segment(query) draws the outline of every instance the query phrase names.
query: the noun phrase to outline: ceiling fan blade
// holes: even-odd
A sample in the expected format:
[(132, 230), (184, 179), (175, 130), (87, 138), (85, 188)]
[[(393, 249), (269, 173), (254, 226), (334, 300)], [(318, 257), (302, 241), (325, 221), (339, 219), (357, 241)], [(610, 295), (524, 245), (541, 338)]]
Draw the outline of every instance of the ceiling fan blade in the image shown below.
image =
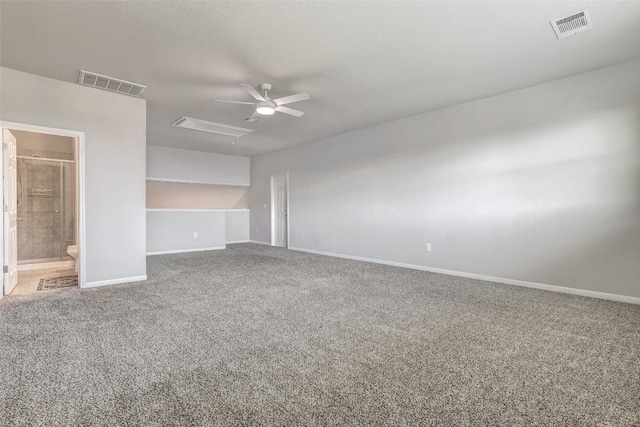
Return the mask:
[(240, 104), (255, 105), (255, 103), (251, 102), (236, 101), (226, 100), (221, 100), (215, 99), (212, 101), (218, 102), (229, 103)]
[(275, 109), (276, 111), (287, 114), (292, 115), (297, 117), (301, 117), (304, 113), (304, 112), (286, 107), (281, 106), (277, 106)]
[(276, 99), (273, 101), (278, 105), (283, 105), (287, 104), (306, 100), (310, 99), (310, 96), (305, 92), (304, 92)]
[(251, 86), (246, 84), (241, 84), (247, 91), (249, 94), (257, 100), (262, 102), (266, 101), (262, 95)]

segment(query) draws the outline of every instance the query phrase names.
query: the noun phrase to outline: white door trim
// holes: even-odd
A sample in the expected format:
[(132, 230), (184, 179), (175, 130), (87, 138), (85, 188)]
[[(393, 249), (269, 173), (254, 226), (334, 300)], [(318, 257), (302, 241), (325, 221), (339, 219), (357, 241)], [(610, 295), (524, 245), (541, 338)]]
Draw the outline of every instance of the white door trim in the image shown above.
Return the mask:
[(17, 155), (17, 143), (16, 138), (9, 129), (2, 128), (2, 140), (3, 146), (0, 158), (2, 165), (2, 190), (6, 193), (12, 193), (8, 197), (5, 193), (1, 198), (4, 205), (2, 232), (7, 236), (2, 243), (2, 263), (7, 270), (3, 272), (3, 281), (2, 292), (5, 296), (10, 294), (15, 287), (18, 281), (17, 260)]
[[(42, 126), (20, 123), (5, 121), (0, 121), (0, 128), (7, 128), (11, 130), (17, 130), (35, 132), (76, 138), (76, 169), (78, 196), (78, 247), (79, 252), (78, 257), (78, 279), (80, 288), (86, 287), (86, 264), (87, 254), (86, 237), (85, 182), (85, 133), (80, 131), (68, 130)], [(4, 239), (4, 234), (1, 238)]]
[(274, 173), (270, 175), (270, 202), (271, 206), (270, 223), (271, 223), (270, 230), (271, 237), (270, 241), (272, 246), (276, 246), (275, 242), (276, 238), (275, 227), (276, 229), (276, 216), (274, 199), (275, 193), (274, 189), (275, 179), (274, 181), (275, 176), (285, 175), (286, 187), (286, 211), (287, 219), (286, 217), (287, 239), (287, 249), (289, 249), (290, 243), (290, 215), (289, 208), (290, 204), (289, 199), (289, 170), (284, 172)]

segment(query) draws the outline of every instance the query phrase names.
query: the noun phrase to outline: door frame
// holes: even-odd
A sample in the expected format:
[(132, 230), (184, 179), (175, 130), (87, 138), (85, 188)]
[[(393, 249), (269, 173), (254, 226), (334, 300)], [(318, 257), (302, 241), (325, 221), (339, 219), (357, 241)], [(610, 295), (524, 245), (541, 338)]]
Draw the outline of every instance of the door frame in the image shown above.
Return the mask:
[(270, 202), (271, 206), (270, 213), (270, 231), (271, 237), (270, 242), (271, 246), (275, 246), (276, 240), (275, 236), (276, 236), (275, 230), (276, 226), (276, 215), (274, 199), (275, 199), (275, 177), (284, 175), (286, 184), (286, 215), (287, 243), (286, 248), (289, 249), (290, 245), (290, 221), (289, 208), (290, 204), (289, 197), (289, 170), (284, 172), (274, 173), (270, 175)]
[[(87, 252), (86, 237), (85, 176), (85, 133), (81, 131), (69, 130), (28, 124), (5, 121), (0, 121), (0, 128), (6, 128), (10, 130), (27, 131), (75, 138), (76, 164), (76, 171), (77, 205), (78, 209), (77, 216), (78, 240), (77, 238), (78, 250), (78, 259), (76, 260), (78, 267), (78, 284), (80, 288), (85, 287), (86, 279), (86, 266)], [(0, 235), (4, 244), (4, 229), (3, 226)], [(0, 195), (4, 196), (4, 191), (2, 188)], [(0, 298), (2, 298), (2, 292), (0, 292)]]
[[(17, 218), (17, 196), (15, 200), (4, 200), (3, 196), (0, 204), (7, 208), (2, 214), (2, 233), (9, 232), (9, 237), (3, 240), (0, 251), (1, 255), (2, 264), (8, 267), (6, 273), (3, 269), (2, 280), (3, 284), (0, 293), (7, 295), (15, 288), (18, 280), (18, 276), (17, 253), (12, 253), (17, 250), (17, 222), (13, 223)], [(0, 159), (2, 170), (2, 191), (10, 191), (14, 188), (17, 193), (17, 139), (10, 129), (1, 127), (3, 148), (0, 152)], [(8, 141), (5, 142), (5, 135), (14, 141), (11, 151), (8, 146)], [(10, 153), (13, 152), (16, 163), (12, 165)], [(8, 170), (12, 166), (15, 168), (15, 176)], [(15, 230), (11, 234), (11, 228), (15, 224)], [(14, 256), (16, 260), (16, 265), (12, 264)], [(13, 240), (14, 236), (16, 240), (15, 246)], [(12, 271), (14, 274), (13, 279), (12, 277)], [(15, 213), (12, 208), (16, 209)]]

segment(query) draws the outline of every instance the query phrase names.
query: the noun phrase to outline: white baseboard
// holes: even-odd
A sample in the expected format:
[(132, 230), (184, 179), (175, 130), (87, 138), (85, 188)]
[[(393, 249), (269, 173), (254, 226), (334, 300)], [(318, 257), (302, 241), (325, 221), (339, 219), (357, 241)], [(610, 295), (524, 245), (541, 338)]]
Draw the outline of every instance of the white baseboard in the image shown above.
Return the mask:
[(218, 247), (209, 247), (203, 248), (187, 249), (160, 251), (147, 252), (146, 255), (148, 256), (168, 254), (186, 253), (193, 252), (197, 252), (215, 250), (219, 250), (226, 249), (226, 246), (222, 246)]
[(271, 246), (271, 244), (267, 242), (265, 242), (254, 240), (250, 240), (249, 242), (251, 243), (258, 244), (262, 245)]
[(378, 259), (341, 254), (296, 247), (288, 247), (291, 250), (347, 259), (374, 263), (418, 270), (448, 275), (468, 278), (510, 285), (539, 289), (556, 292), (623, 302), (634, 304), (640, 304), (640, 297), (634, 297), (608, 293), (566, 287), (519, 280), (456, 271), (429, 267), (418, 265)]
[(104, 281), (86, 282), (82, 288), (98, 287), (99, 286), (112, 285), (147, 280), (147, 274), (142, 276), (136, 276), (124, 278), (105, 280)]
[(248, 243), (251, 241), (249, 240), (239, 240), (235, 241), (226, 241), (226, 244), (231, 244), (244, 243)]
[(19, 264), (17, 270), (20, 271), (27, 271), (44, 269), (59, 268), (59, 269), (66, 268), (74, 268), (75, 264), (75, 261), (71, 260), (69, 261), (61, 261), (47, 262), (28, 264)]

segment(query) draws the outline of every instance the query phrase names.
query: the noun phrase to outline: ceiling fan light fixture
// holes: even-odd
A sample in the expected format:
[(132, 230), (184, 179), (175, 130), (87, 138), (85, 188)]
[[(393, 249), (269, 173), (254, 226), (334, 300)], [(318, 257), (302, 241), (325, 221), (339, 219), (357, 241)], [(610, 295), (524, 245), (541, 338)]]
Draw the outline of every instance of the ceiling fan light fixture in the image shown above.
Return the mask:
[(255, 122), (261, 120), (256, 116), (270, 116), (275, 114), (276, 112), (290, 115), (296, 117), (301, 117), (305, 113), (285, 106), (285, 105), (310, 99), (310, 96), (305, 92), (274, 99), (269, 98), (268, 92), (271, 88), (271, 84), (263, 83), (259, 88), (264, 91), (264, 96), (251, 86), (247, 84), (240, 84), (257, 102), (222, 100), (215, 99), (214, 101), (228, 103), (255, 105), (255, 112), (244, 120), (248, 122)]
[(263, 115), (273, 115), (275, 112), (275, 108), (270, 105), (266, 103), (259, 103), (256, 109), (256, 113)]

